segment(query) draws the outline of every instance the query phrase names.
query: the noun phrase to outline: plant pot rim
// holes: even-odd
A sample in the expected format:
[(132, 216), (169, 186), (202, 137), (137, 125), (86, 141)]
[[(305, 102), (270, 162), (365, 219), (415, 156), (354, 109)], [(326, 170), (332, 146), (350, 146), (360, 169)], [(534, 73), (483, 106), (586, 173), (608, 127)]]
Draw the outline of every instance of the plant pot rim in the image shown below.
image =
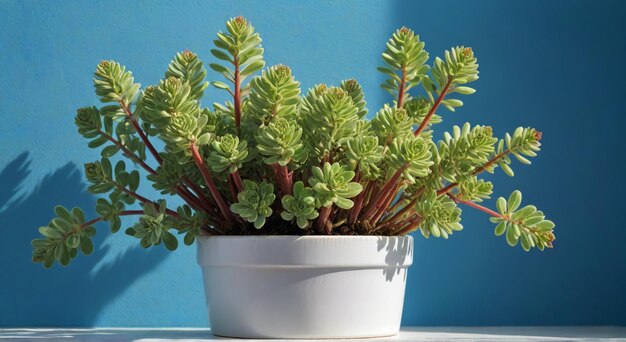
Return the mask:
[(323, 235), (315, 236), (280, 235), (256, 236), (203, 236), (198, 239), (197, 261), (200, 266), (205, 267), (285, 268), (396, 268), (407, 268), (413, 263), (413, 239), (410, 235), (394, 236), (365, 236), (347, 235), (327, 236)]

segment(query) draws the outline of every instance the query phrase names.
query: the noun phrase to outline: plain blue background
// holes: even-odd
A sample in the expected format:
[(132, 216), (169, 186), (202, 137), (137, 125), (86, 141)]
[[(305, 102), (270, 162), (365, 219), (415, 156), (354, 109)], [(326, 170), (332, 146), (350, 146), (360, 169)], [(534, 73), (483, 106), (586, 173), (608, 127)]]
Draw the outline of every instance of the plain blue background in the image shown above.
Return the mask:
[[(52, 218), (54, 205), (82, 206), (91, 217), (95, 198), (86, 192), (81, 165), (98, 157), (74, 130), (73, 119), (76, 107), (98, 104), (91, 85), (92, 73), (100, 59), (116, 59), (133, 71), (137, 81), (145, 85), (157, 82), (175, 52), (190, 48), (209, 63), (212, 38), (230, 16), (245, 15), (262, 35), (267, 64), (286, 63), (306, 88), (321, 82), (334, 84), (355, 76), (363, 85), (371, 112), (390, 99), (378, 86), (382, 79), (375, 70), (386, 40), (395, 29), (405, 24), (419, 33), (432, 57), (453, 45), (471, 45), (480, 61), (480, 79), (474, 84), (479, 92), (464, 99), (466, 105), (456, 113), (446, 113), (443, 128), (469, 121), (475, 124), (491, 124), (500, 136), (520, 125), (530, 125), (544, 132), (544, 149), (531, 167), (516, 164), (517, 177), (493, 176), (496, 197), (522, 188), (525, 201), (535, 204), (557, 223), (555, 250), (526, 252), (508, 247), (503, 238), (497, 238), (485, 214), (464, 210), (464, 230), (446, 240), (416, 238), (415, 265), (410, 269), (403, 322), (407, 325), (513, 325), (626, 324), (626, 229), (623, 223), (625, 189), (624, 114), (626, 35), (622, 22), (626, 8), (617, 1), (430, 1), (426, 2), (366, 1), (179, 1), (70, 1), (0, 0), (0, 309), (0, 326), (207, 326), (207, 315), (199, 268), (195, 265), (194, 248), (184, 248), (173, 254), (139, 248), (136, 241), (121, 234), (111, 237), (104, 226), (99, 229), (96, 254), (77, 259), (71, 267), (46, 271), (30, 262), (30, 240), (37, 236), (37, 228)], [(222, 100), (225, 96), (214, 89), (205, 94), (205, 102)], [(145, 183), (140, 191), (153, 195)], [(208, 79), (218, 79), (212, 71)]]

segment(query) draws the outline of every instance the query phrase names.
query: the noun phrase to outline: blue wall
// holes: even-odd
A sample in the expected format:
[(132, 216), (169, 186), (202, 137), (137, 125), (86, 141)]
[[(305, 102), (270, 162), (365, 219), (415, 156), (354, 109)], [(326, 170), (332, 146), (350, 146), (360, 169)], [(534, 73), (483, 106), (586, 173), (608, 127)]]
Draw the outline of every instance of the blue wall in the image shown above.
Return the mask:
[[(482, 213), (464, 210), (464, 230), (445, 240), (416, 238), (415, 259), (408, 281), (404, 325), (626, 324), (626, 230), (623, 226), (625, 155), (621, 139), (626, 116), (621, 102), (626, 92), (624, 66), (626, 32), (620, 22), (625, 8), (616, 1), (508, 1), (387, 2), (379, 1), (269, 1), (199, 1), (169, 2), (1, 0), (0, 7), (0, 253), (0, 326), (205, 326), (207, 313), (193, 247), (169, 254), (158, 249), (144, 250), (122, 234), (109, 237), (104, 226), (98, 233), (96, 254), (76, 260), (71, 268), (46, 271), (30, 263), (30, 240), (37, 235), (37, 227), (51, 219), (53, 205), (82, 206), (90, 216), (95, 198), (86, 192), (80, 165), (97, 157), (74, 131), (73, 118), (76, 107), (97, 104), (91, 85), (92, 72), (99, 60), (113, 58), (128, 66), (142, 85), (155, 83), (175, 52), (188, 48), (209, 62), (210, 43), (227, 18), (242, 14), (251, 20), (264, 39), (267, 63), (288, 63), (305, 88), (319, 82), (335, 83), (353, 76), (363, 84), (371, 111), (390, 99), (378, 86), (382, 78), (374, 71), (387, 38), (395, 28), (406, 25), (419, 32), (432, 56), (455, 44), (472, 45), (482, 66), (476, 94), (467, 98), (460, 112), (447, 114), (444, 128), (467, 121), (492, 125), (499, 136), (519, 125), (530, 125), (544, 131), (544, 150), (531, 167), (518, 165), (516, 179), (495, 174), (496, 195), (507, 195), (515, 188), (523, 189), (524, 199), (542, 208), (558, 224), (556, 248), (542, 253), (508, 248), (502, 238), (493, 237), (493, 226)], [(204, 99), (221, 100), (223, 95), (212, 89)]]

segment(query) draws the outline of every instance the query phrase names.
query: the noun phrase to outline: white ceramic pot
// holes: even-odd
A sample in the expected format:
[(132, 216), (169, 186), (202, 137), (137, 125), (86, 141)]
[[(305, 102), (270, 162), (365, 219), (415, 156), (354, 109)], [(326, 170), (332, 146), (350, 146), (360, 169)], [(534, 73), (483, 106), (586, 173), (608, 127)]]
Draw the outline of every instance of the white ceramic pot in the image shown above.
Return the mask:
[(211, 329), (214, 335), (247, 338), (350, 338), (390, 336), (398, 333), (400, 327), (407, 271), (412, 262), (413, 239), (409, 236), (386, 237), (380, 236), (221, 236), (199, 238), (197, 260), (202, 268)]

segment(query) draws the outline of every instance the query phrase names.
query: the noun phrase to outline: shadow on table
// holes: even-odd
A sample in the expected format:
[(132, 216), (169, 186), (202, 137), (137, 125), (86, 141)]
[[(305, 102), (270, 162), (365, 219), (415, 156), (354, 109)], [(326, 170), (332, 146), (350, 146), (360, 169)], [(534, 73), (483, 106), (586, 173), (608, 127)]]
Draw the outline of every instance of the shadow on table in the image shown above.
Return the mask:
[[(101, 310), (113, 299), (144, 274), (149, 272), (165, 259), (166, 252), (160, 249), (143, 250), (139, 247), (129, 249), (114, 260), (104, 263), (103, 259), (111, 248), (103, 244), (108, 233), (108, 226), (101, 224), (94, 239), (95, 250), (91, 256), (79, 255), (67, 269), (55, 264), (52, 269), (44, 270), (42, 266), (31, 262), (31, 240), (39, 236), (38, 227), (46, 225), (53, 216), (53, 205), (60, 204), (68, 207), (79, 206), (83, 208), (87, 219), (94, 216), (94, 198), (86, 191), (77, 167), (69, 163), (43, 178), (29, 194), (17, 195), (30, 172), (31, 162), (28, 152), (24, 152), (4, 167), (0, 174), (0, 273), (2, 277), (0, 288), (0, 326), (8, 327), (27, 326), (92, 326)], [(100, 269), (93, 273), (95, 265)]]

